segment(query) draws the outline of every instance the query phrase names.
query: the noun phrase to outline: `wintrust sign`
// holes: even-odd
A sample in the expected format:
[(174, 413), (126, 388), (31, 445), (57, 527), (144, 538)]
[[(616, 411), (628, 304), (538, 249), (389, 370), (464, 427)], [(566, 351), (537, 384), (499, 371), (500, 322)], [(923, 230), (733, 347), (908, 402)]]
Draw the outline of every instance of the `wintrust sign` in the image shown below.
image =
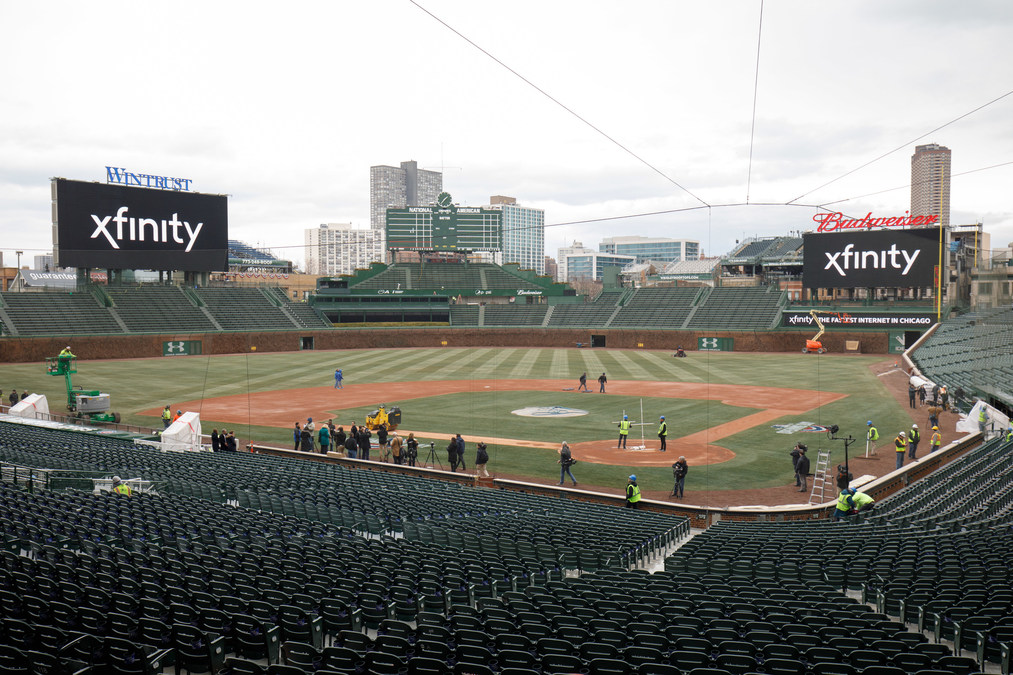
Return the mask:
[(813, 220), (818, 223), (817, 232), (827, 232), (854, 229), (866, 229), (890, 227), (912, 227), (939, 224), (939, 215), (917, 216), (911, 217), (906, 210), (904, 217), (872, 218), (871, 212), (861, 219), (848, 219), (841, 212), (819, 213), (813, 216)]
[[(95, 239), (101, 235), (105, 237), (113, 249), (120, 249), (119, 241), (126, 239), (130, 241), (145, 241), (145, 229), (150, 228), (149, 241), (169, 243), (170, 227), (172, 242), (185, 245), (185, 252), (190, 252), (203, 227), (203, 223), (198, 223), (193, 228), (188, 221), (179, 221), (177, 213), (173, 213), (171, 219), (158, 221), (151, 218), (125, 217), (129, 207), (123, 205), (117, 211), (115, 216), (107, 215), (103, 218), (95, 214), (90, 215), (96, 226), (90, 238)], [(185, 228), (188, 239), (184, 239), (178, 234), (181, 227)], [(115, 237), (107, 228), (111, 221), (115, 226)]]
[(80, 268), (203, 271), (227, 271), (228, 205), (226, 196), (53, 179), (54, 213), (54, 249), (60, 265)]
[(939, 247), (936, 230), (873, 231), (823, 234), (808, 233), (803, 236), (803, 286), (810, 288), (900, 287), (924, 287), (933, 285), (935, 263), (938, 259)]

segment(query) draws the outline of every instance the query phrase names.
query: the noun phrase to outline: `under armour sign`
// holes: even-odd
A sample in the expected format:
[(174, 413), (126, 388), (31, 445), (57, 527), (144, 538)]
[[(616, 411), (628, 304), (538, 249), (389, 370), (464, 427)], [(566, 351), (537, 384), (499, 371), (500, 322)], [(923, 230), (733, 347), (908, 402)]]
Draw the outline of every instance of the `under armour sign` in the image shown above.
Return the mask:
[(227, 270), (228, 205), (226, 196), (188, 192), (162, 190), (54, 179), (54, 247), (58, 265), (78, 268), (201, 271), (223, 271)]
[(803, 260), (803, 285), (809, 288), (897, 287), (903, 288), (932, 286), (939, 253), (938, 233), (936, 229), (914, 230), (874, 231), (825, 234), (806, 233), (804, 237)]

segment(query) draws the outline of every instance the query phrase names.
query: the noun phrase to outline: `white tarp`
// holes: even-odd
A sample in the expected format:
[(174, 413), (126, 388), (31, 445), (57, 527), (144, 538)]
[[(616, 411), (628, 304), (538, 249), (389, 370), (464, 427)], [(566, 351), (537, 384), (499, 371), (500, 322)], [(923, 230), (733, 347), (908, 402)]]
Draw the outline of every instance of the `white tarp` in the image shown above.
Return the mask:
[(9, 413), (18, 416), (33, 419), (37, 418), (37, 413), (48, 415), (50, 412), (47, 399), (45, 395), (31, 394), (29, 396), (10, 407)]
[(983, 406), (985, 408), (987, 419), (986, 431), (1001, 431), (1007, 428), (1009, 424), (1009, 418), (998, 410), (982, 401), (978, 400), (974, 405), (966, 416), (962, 415), (956, 426), (956, 431), (967, 433), (975, 433), (979, 431), (979, 413)]
[(930, 393), (931, 389), (934, 384), (932, 381), (920, 376), (912, 375), (909, 379), (910, 384), (917, 389), (924, 387), (926, 387), (926, 392)]
[(167, 428), (161, 433), (161, 445), (164, 450), (187, 451), (194, 451), (201, 450), (201, 426), (199, 414), (194, 412), (185, 412)]

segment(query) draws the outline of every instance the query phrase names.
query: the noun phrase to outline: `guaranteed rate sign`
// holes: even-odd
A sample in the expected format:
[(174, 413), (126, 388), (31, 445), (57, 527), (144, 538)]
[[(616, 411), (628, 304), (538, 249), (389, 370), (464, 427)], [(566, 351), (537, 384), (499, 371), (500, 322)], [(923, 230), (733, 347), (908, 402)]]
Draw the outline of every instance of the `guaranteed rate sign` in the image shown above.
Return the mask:
[(808, 288), (904, 287), (928, 287), (934, 285), (934, 271), (939, 256), (938, 232), (934, 229), (918, 230), (893, 230), (861, 231), (822, 234), (806, 233), (803, 237), (803, 285)]
[(57, 265), (88, 268), (201, 271), (223, 271), (227, 270), (228, 205), (226, 196), (53, 179), (54, 211), (54, 245)]

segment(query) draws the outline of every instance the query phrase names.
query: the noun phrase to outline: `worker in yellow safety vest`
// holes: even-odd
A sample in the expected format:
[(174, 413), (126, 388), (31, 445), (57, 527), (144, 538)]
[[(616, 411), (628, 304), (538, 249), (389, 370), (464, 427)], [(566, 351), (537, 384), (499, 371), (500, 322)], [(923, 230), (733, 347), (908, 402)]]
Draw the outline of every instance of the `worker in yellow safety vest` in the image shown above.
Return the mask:
[(624, 415), (622, 421), (619, 422), (619, 440), (616, 448), (626, 448), (626, 443), (631, 424), (628, 419), (628, 415)]
[(908, 443), (905, 432), (901, 431), (895, 439), (896, 459), (896, 470), (903, 466), (905, 454), (907, 450), (907, 443)]
[(930, 440), (930, 453), (936, 451), (940, 448), (941, 444), (941, 435), (938, 426), (933, 426), (932, 428), (933, 434)]
[(129, 497), (133, 494), (130, 486), (122, 482), (118, 476), (113, 476), (113, 485), (112, 489), (115, 493)]
[(869, 451), (871, 455), (876, 455), (877, 442), (879, 438), (879, 434), (878, 431), (870, 419), (867, 423), (868, 430), (867, 435), (867, 442)]
[(637, 483), (637, 475), (630, 475), (626, 489), (626, 508), (638, 508), (638, 504), (641, 499), (641, 491)]

